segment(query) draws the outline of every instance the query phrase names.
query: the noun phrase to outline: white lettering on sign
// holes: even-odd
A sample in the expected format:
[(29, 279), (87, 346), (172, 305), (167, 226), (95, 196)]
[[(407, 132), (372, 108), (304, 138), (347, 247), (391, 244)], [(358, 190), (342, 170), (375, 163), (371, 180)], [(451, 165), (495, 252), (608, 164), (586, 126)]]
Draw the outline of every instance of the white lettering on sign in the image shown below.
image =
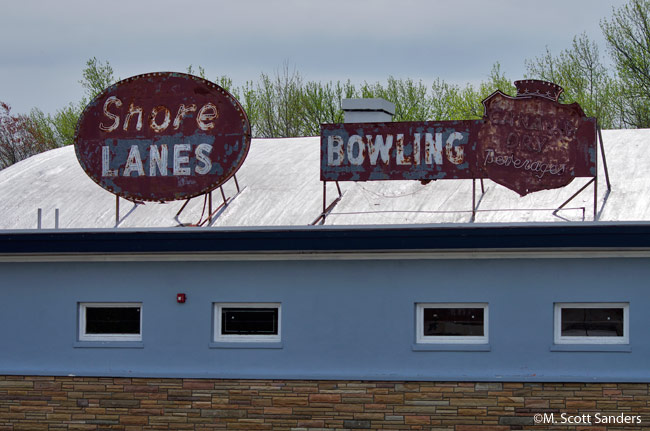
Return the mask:
[(166, 144), (162, 144), (159, 151), (156, 145), (150, 145), (150, 158), (149, 156), (150, 165), (149, 176), (156, 176), (156, 166), (161, 176), (167, 176), (167, 171), (168, 149)]
[[(133, 176), (146, 176), (140, 151), (138, 145), (132, 145), (124, 165), (120, 164), (118, 168), (111, 169), (112, 160), (109, 146), (102, 146), (102, 177)], [(168, 176), (168, 147), (165, 143), (159, 146), (149, 145), (149, 169), (148, 176)], [(172, 172), (173, 176), (188, 176), (193, 174), (190, 165), (190, 158), (189, 154), (192, 150), (192, 144), (176, 144), (173, 149)], [(213, 148), (212, 144), (200, 143), (194, 150), (194, 157), (198, 160), (193, 172), (199, 175), (208, 175), (212, 169), (212, 162), (209, 156)]]
[[(358, 135), (353, 135), (348, 139), (347, 149), (348, 159), (351, 164), (356, 165), (360, 165), (363, 163), (365, 156), (364, 154), (365, 150), (365, 146), (362, 137)], [(355, 153), (355, 147), (356, 149), (356, 156)]]
[(418, 165), (420, 164), (420, 142), (421, 142), (419, 133), (415, 133), (414, 135), (413, 148), (413, 155), (415, 164)]
[(381, 155), (381, 159), (384, 164), (388, 164), (390, 159), (390, 149), (393, 144), (393, 135), (388, 135), (385, 141), (383, 135), (376, 135), (374, 142), (371, 135), (366, 135), (368, 149), (370, 160), (371, 165), (376, 165), (377, 163), (378, 156)]
[(404, 145), (404, 134), (397, 134), (397, 141), (396, 148), (397, 152), (396, 161), (398, 165), (411, 165), (411, 157), (405, 156)]
[(187, 106), (187, 107), (183, 104), (181, 104), (178, 109), (177, 114), (174, 120), (173, 125), (174, 130), (178, 130), (184, 117), (188, 114), (192, 112), (196, 111), (196, 105), (194, 104)]
[(204, 175), (210, 172), (212, 165), (210, 158), (208, 156), (212, 149), (212, 145), (204, 143), (198, 145), (196, 149), (195, 154), (197, 159), (201, 164), (201, 166), (195, 166), (195, 172), (200, 175)]
[(455, 146), (454, 143), (455, 141), (459, 141), (463, 139), (462, 133), (458, 132), (454, 132), (448, 137), (445, 148), (446, 155), (448, 160), (452, 163), (458, 165), (463, 163), (464, 159), (464, 150), (462, 146)]
[[(172, 113), (169, 108), (163, 105), (159, 105), (153, 108), (149, 116), (149, 127), (156, 133), (160, 133), (168, 129), (171, 123), (174, 130), (178, 130), (184, 118), (193, 112), (197, 111), (197, 107), (195, 104), (187, 105), (181, 104), (178, 108), (172, 124), (171, 117)], [(100, 130), (109, 133), (115, 130), (119, 127), (121, 118), (118, 111), (116, 113), (114, 107), (120, 109), (123, 104), (121, 100), (114, 96), (107, 98), (103, 106), (103, 112), (106, 117), (114, 122), (108, 125), (100, 122), (99, 126)], [(201, 130), (208, 131), (215, 127), (214, 121), (219, 117), (219, 110), (215, 104), (208, 102), (199, 109), (196, 118), (197, 127)], [(141, 131), (143, 126), (143, 108), (131, 103), (124, 119), (123, 126), (124, 131), (129, 130), (131, 117), (138, 115), (135, 127), (136, 131)]]
[(137, 145), (132, 145), (126, 163), (124, 170), (123, 176), (130, 176), (132, 172), (136, 172), (138, 176), (144, 176), (144, 171), (140, 154), (139, 149)]
[(425, 136), (425, 163), (430, 165), (434, 163), (437, 165), (441, 165), (443, 163), (442, 154), (442, 133), (435, 133), (435, 140), (433, 137), (434, 135), (428, 132)]
[(215, 105), (211, 103), (207, 103), (198, 111), (197, 121), (196, 119), (198, 125), (201, 130), (207, 131), (215, 127), (212, 121), (218, 118), (218, 111)]
[(174, 146), (173, 171), (173, 176), (181, 176), (190, 175), (190, 168), (183, 165), (189, 164), (189, 156), (183, 154), (191, 150), (191, 146), (188, 144), (179, 144)]
[[(129, 123), (132, 116), (137, 114), (138, 116), (136, 124), (136, 130), (141, 132), (143, 123), (142, 120), (143, 110), (141, 107), (135, 106), (132, 102), (129, 107), (129, 111), (124, 121), (123, 130), (127, 131)], [(119, 116), (118, 118), (118, 124), (119, 122)]]
[(328, 138), (328, 166), (337, 166), (341, 165), (343, 158), (343, 137), (335, 135), (329, 135)]
[[(391, 156), (391, 150), (395, 140), (395, 164), (400, 165), (421, 165), (421, 148), (422, 134), (414, 132), (410, 153), (408, 152), (404, 134), (390, 135), (366, 135), (365, 139), (358, 135), (351, 135), (346, 143), (341, 135), (329, 135), (327, 141), (327, 160), (328, 166), (342, 166), (345, 154), (350, 165), (360, 166), (366, 161), (366, 154), (371, 165), (376, 166), (379, 161), (385, 164), (389, 164)], [(464, 163), (465, 157), (463, 145), (458, 143), (467, 135), (460, 132), (453, 132), (448, 136), (443, 148), (443, 142), (442, 133), (424, 133), (425, 148), (424, 163), (430, 165), (434, 164), (439, 165), (443, 164), (443, 154), (450, 163), (457, 165)]]
[(99, 128), (104, 131), (109, 132), (113, 131), (119, 127), (119, 116), (116, 115), (108, 111), (108, 107), (112, 104), (115, 104), (118, 108), (122, 106), (121, 100), (114, 96), (110, 96), (105, 102), (103, 107), (103, 111), (105, 115), (109, 118), (113, 120), (113, 124), (109, 126), (106, 126), (102, 123), (100, 123)]
[[(150, 117), (150, 126), (154, 131), (159, 133), (167, 129), (170, 123), (171, 118), (171, 114), (169, 110), (163, 105), (159, 105), (152, 109)], [(156, 119), (159, 112), (164, 112), (164, 119), (161, 124), (157, 123)]]
[(110, 150), (108, 146), (102, 146), (102, 177), (112, 177), (118, 175), (117, 170), (111, 169), (109, 168), (110, 164)]
[(536, 177), (542, 179), (547, 172), (551, 175), (564, 175), (566, 172), (566, 164), (552, 163), (547, 163), (537, 160), (523, 159), (517, 158), (513, 155), (498, 155), (493, 148), (486, 151), (486, 156), (484, 162), (484, 166), (491, 164), (495, 164), (499, 166), (511, 166), (516, 169), (526, 170), (537, 173)]

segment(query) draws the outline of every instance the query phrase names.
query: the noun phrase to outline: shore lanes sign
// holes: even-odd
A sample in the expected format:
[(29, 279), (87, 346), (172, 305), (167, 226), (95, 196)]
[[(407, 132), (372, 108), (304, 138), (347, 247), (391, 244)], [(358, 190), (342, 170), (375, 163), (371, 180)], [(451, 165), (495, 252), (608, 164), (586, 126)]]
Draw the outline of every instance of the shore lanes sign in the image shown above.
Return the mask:
[(209, 192), (225, 182), (239, 169), (249, 150), (251, 138), (249, 121), (243, 109), (232, 95), (217, 85), (201, 78), (183, 73), (160, 72), (134, 76), (111, 86), (89, 103), (79, 119), (75, 136), (75, 151), (82, 168), (99, 185), (109, 191), (130, 200), (161, 202), (188, 198)]
[(596, 173), (596, 119), (587, 117), (577, 103), (567, 105), (557, 102), (563, 89), (555, 84), (536, 80), (515, 81), (518, 96), (512, 97), (497, 91), (484, 100), (485, 114), (483, 120), (420, 122), (322, 124), (321, 129), (321, 181), (334, 181), (473, 179), (488, 178), (517, 192), (522, 196), (536, 191), (566, 186), (576, 177), (594, 177)]

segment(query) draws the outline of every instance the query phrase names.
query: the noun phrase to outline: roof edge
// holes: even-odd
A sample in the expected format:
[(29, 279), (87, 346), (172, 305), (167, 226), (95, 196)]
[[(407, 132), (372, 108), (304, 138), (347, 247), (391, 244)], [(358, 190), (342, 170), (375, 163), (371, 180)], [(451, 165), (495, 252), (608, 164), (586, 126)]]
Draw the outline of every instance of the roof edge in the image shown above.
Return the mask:
[(59, 230), (0, 231), (0, 255), (70, 254), (87, 253), (93, 254), (138, 253), (154, 254), (177, 253), (278, 253), (395, 252), (462, 250), (596, 250), (614, 249), (637, 250), (650, 248), (650, 223), (583, 222), (579, 223), (545, 224), (476, 225), (356, 226), (340, 226), (210, 229), (203, 228), (187, 229), (172, 228), (151, 230), (131, 229)]

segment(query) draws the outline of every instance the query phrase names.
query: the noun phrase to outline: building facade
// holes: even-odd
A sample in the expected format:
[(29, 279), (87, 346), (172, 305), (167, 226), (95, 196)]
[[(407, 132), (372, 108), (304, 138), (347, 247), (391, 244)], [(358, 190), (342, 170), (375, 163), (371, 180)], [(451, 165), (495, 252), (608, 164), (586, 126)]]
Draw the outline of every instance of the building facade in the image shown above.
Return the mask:
[[(605, 430), (650, 428), (650, 350), (647, 283), (650, 273), (650, 177), (646, 176), (648, 131), (603, 131), (612, 190), (604, 188), (602, 163), (594, 187), (580, 192), (586, 182), (581, 178), (560, 189), (539, 191), (522, 197), (486, 179), (484, 188), (471, 180), (434, 181), (424, 185), (416, 181), (322, 183), (319, 179), (319, 138), (253, 140), (246, 162), (208, 209), (208, 197), (164, 204), (128, 202), (100, 188), (81, 169), (70, 146), (38, 155), (0, 172), (0, 323), (0, 430), (248, 430), (365, 429), (491, 431), (556, 429)], [(575, 194), (569, 206), (557, 208)]]
[[(643, 223), (546, 224), (345, 228), (136, 230), (9, 232), (0, 235), (4, 294), (0, 315), (12, 327), (3, 336), (0, 425), (8, 429), (46, 424), (71, 429), (267, 429), (451, 429), (458, 430), (539, 428), (535, 414), (555, 415), (556, 422), (586, 414), (620, 421), (606, 427), (638, 426), (647, 420), (650, 341), (645, 335), (650, 319), (644, 309), (650, 304), (644, 288), (649, 275), (650, 225)], [(115, 339), (90, 309), (137, 309), (135, 330)], [(453, 320), (466, 328), (432, 328), (433, 314), (451, 310), (459, 312)], [(576, 325), (575, 311), (581, 312), (580, 329)], [(228, 317), (238, 321), (229, 330)], [(597, 315), (584, 317), (585, 309)]]

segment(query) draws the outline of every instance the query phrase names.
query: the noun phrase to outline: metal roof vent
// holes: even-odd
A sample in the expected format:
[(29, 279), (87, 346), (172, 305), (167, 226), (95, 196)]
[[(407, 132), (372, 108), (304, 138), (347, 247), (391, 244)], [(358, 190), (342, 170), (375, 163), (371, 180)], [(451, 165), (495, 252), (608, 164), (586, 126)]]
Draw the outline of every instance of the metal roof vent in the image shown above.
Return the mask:
[(344, 112), (344, 122), (348, 123), (390, 122), (395, 112), (395, 105), (392, 103), (381, 98), (364, 98), (362, 99), (343, 99), (341, 106)]

